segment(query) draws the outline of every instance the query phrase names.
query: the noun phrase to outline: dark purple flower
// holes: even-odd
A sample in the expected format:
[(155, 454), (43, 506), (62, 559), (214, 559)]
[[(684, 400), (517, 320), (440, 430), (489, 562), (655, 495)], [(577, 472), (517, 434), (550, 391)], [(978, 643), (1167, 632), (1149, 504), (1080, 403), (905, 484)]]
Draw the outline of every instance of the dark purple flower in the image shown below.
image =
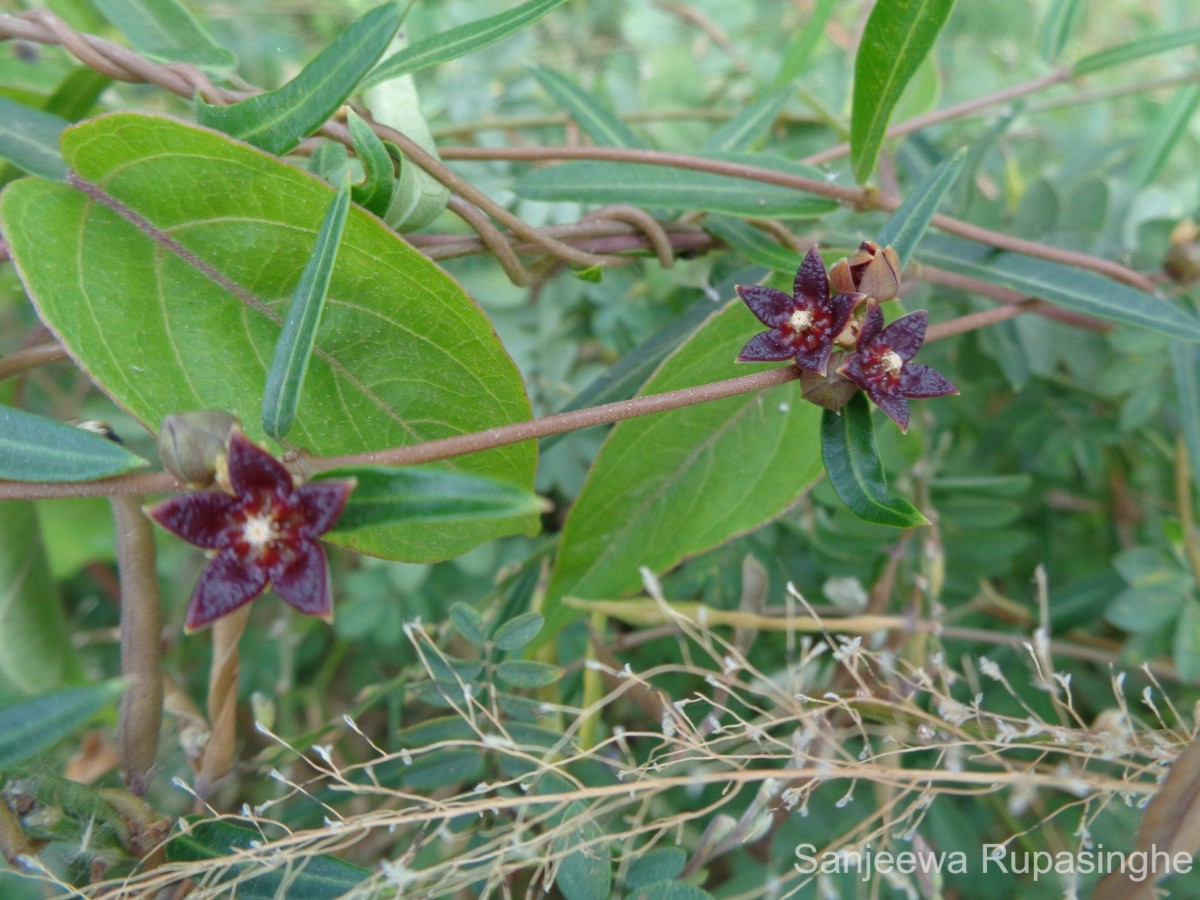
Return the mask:
[(928, 398), (957, 394), (958, 390), (939, 373), (927, 366), (910, 362), (923, 343), (927, 322), (927, 312), (917, 311), (903, 316), (884, 328), (882, 312), (877, 304), (871, 303), (868, 307), (855, 351), (837, 370), (864, 390), (873, 402), (906, 432), (909, 419), (908, 398)]
[(793, 359), (801, 369), (824, 373), (835, 341), (849, 319), (860, 294), (839, 294), (830, 298), (828, 277), (816, 246), (810, 249), (796, 275), (794, 282), (794, 296), (765, 286), (736, 286), (736, 291), (756, 317), (771, 330), (756, 335), (748, 342), (738, 356), (738, 362), (761, 362)]
[(332, 620), (331, 590), (324, 552), (315, 539), (331, 528), (341, 514), (354, 485), (354, 480), (331, 480), (295, 486), (290, 472), (278, 461), (235, 429), (230, 440), (228, 456), (228, 481), (232, 492), (198, 492), (178, 496), (146, 509), (148, 516), (186, 541), (216, 553), (200, 577), (187, 607), (186, 630), (192, 632), (252, 601), (270, 583), (281, 599), (302, 613)]

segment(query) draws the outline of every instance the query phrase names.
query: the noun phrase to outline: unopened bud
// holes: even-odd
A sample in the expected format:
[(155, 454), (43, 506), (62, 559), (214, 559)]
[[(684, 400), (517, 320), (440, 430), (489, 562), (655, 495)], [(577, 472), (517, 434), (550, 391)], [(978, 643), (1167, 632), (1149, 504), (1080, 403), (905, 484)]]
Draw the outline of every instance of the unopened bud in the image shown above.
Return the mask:
[(820, 407), (834, 411), (839, 411), (859, 389), (857, 385), (837, 372), (836, 369), (845, 357), (844, 353), (839, 352), (834, 354), (828, 365), (826, 376), (814, 371), (802, 370), (801, 375), (802, 392), (804, 399)]
[(203, 410), (171, 414), (164, 418), (158, 437), (158, 452), (164, 468), (177, 478), (197, 488), (210, 486), (216, 479), (219, 462), (227, 453), (230, 435), (239, 424), (238, 419), (228, 412), (217, 410)]
[(836, 294), (859, 292), (881, 302), (893, 299), (898, 296), (900, 280), (900, 263), (898, 255), (892, 246), (882, 248), (874, 242), (868, 241), (862, 243), (854, 255), (847, 259), (839, 260), (829, 271), (830, 284)]

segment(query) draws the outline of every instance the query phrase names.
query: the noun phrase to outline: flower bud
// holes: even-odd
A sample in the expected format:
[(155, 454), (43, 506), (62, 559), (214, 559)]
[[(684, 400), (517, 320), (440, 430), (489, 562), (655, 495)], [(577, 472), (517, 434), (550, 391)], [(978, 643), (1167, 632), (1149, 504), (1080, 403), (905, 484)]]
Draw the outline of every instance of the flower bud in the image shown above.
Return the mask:
[(196, 488), (207, 487), (216, 479), (219, 459), (227, 454), (230, 435), (240, 422), (232, 414), (219, 410), (202, 410), (171, 414), (164, 418), (158, 437), (158, 452), (163, 466), (170, 474)]
[(832, 358), (826, 374), (810, 371), (801, 371), (802, 394), (804, 399), (816, 405), (836, 412), (840, 410), (858, 390), (858, 386), (835, 371), (847, 354), (838, 351)]
[(898, 295), (900, 267), (898, 255), (892, 246), (881, 248), (873, 241), (862, 242), (857, 252), (848, 259), (839, 260), (830, 270), (829, 277), (834, 293), (846, 293), (859, 292), (881, 302), (893, 299)]

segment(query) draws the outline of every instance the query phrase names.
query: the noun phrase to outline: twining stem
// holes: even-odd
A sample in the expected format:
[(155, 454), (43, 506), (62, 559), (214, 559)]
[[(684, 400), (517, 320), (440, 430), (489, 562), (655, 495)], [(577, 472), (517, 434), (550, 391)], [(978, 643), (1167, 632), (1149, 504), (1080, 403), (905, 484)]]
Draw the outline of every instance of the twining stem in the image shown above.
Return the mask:
[(0, 381), (4, 380), (43, 365), (68, 358), (66, 351), (57, 341), (51, 341), (16, 351), (0, 359)]
[(231, 771), (235, 753), (236, 733), (237, 688), (240, 663), (238, 644), (247, 623), (251, 608), (248, 604), (216, 620), (212, 627), (213, 656), (210, 671), (207, 705), (210, 728), (210, 736), (203, 753), (195, 784), (195, 791), (200, 801), (208, 802), (219, 781)]
[(118, 742), (123, 778), (129, 790), (140, 797), (146, 794), (155, 764), (163, 710), (162, 637), (161, 602), (156, 569), (154, 537), (150, 520), (142, 513), (140, 499), (133, 496), (115, 496), (110, 499), (116, 536), (116, 550), (121, 593), (120, 622), (121, 673), (129, 683), (122, 695), (119, 716)]

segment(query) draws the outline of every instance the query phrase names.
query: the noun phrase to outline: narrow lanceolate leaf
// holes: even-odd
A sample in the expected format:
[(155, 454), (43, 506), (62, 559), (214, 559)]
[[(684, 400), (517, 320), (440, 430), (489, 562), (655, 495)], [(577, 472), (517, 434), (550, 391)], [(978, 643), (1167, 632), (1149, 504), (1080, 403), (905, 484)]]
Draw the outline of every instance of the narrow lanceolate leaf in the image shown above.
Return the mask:
[(256, 95), (230, 106), (215, 106), (199, 102), (197, 112), (200, 123), (244, 140), (271, 153), (282, 154), (292, 149), (328, 119), (355, 89), (363, 77), (383, 54), (403, 18), (403, 11), (397, 3), (390, 2), (377, 7), (356, 20), (298, 74), (294, 79), (279, 89)]
[(581, 129), (599, 145), (632, 148), (643, 148), (648, 146), (632, 129), (609, 109), (598, 102), (593, 95), (559, 72), (544, 66), (534, 66), (531, 71), (544, 90), (574, 119)]
[[(286, 865), (271, 869), (261, 861), (235, 862), (262, 850), (263, 838), (261, 831), (242, 827), (221, 821), (192, 821), (184, 826), (184, 831), (171, 839), (165, 846), (165, 857), (172, 862), (193, 862), (207, 860), (220, 860), (220, 871), (213, 878), (213, 883), (228, 883), (231, 895), (243, 900), (273, 900), (283, 896), (305, 900), (331, 900), (356, 893), (355, 888), (371, 875), (370, 871), (329, 855), (290, 854)], [(266, 869), (263, 875), (252, 874)]]
[(26, 762), (69, 735), (120, 696), (123, 687), (119, 681), (71, 688), (0, 707), (0, 770)]
[(932, 218), (936, 213), (940, 202), (956, 181), (965, 163), (967, 149), (963, 148), (935, 168), (892, 215), (878, 234), (876, 240), (881, 246), (894, 246), (899, 257), (901, 270), (911, 260), (913, 253), (922, 240)]
[(1200, 341), (1200, 317), (1168, 302), (1160, 297), (1141, 292), (1093, 273), (1017, 253), (999, 252), (983, 244), (940, 235), (928, 235), (916, 252), (916, 257), (922, 262), (985, 281), (1073, 310), (1115, 322), (1152, 329), (1185, 341)]
[(1194, 484), (1200, 485), (1200, 345), (1171, 341), (1170, 356), (1180, 407), (1180, 425), (1187, 451)]
[(1148, 138), (1137, 158), (1130, 176), (1130, 181), (1135, 189), (1140, 189), (1151, 183), (1162, 169), (1173, 148), (1187, 131), (1193, 115), (1200, 104), (1200, 84), (1192, 84), (1180, 88), (1165, 109), (1161, 112), (1153, 125), (1148, 131)]
[(858, 182), (865, 182), (873, 171), (893, 109), (933, 45), (950, 14), (954, 0), (890, 0), (876, 3), (869, 17), (856, 55), (850, 138), (852, 167)]
[(1072, 68), (1072, 75), (1078, 76), (1121, 65), (1145, 57), (1200, 43), (1200, 27), (1172, 31), (1143, 38), (1085, 56), (1076, 62)]
[(531, 0), (506, 12), (473, 22), (420, 41), (386, 59), (365, 80), (368, 86), (405, 74), (415, 72), (465, 55), (503, 39), (540, 19), (567, 0)]
[(1049, 63), (1057, 60), (1074, 29), (1082, 5), (1081, 0), (1053, 0), (1040, 28), (1040, 52), (1043, 59)]
[(262, 416), (264, 432), (276, 440), (282, 440), (291, 429), (312, 354), (350, 204), (350, 184), (348, 176), (332, 199), (318, 230), (315, 245), (297, 287), (275, 350), (272, 364), (267, 376), (263, 399)]
[(352, 188), (352, 198), (357, 204), (382, 217), (388, 211), (396, 186), (396, 173), (392, 155), (368, 124), (351, 109), (347, 119), (356, 154), (364, 170), (364, 180)]
[[(576, 161), (537, 170), (520, 179), (513, 187), (514, 192), (527, 199), (592, 203), (629, 203), (652, 207), (701, 210), (739, 216), (794, 218), (815, 218), (837, 209), (834, 201), (790, 188), (706, 172), (638, 163), (591, 161)], [(757, 154), (708, 154), (711, 158), (746, 164), (808, 178), (824, 178), (818, 170), (772, 156)]]
[(739, 219), (720, 216), (707, 216), (703, 223), (705, 230), (724, 241), (755, 264), (784, 273), (793, 274), (802, 262), (803, 256), (795, 251), (783, 246), (771, 238), (763, 231)]
[[(820, 476), (818, 408), (803, 401), (798, 381), (760, 393), (738, 396), (616, 424), (600, 452), (567, 521), (544, 605), (549, 635), (578, 613), (562, 605), (563, 596), (611, 600), (641, 588), (640, 566), (659, 572), (774, 519), (792, 505)], [(642, 390), (643, 395), (660, 393), (748, 373), (753, 368), (734, 362), (745, 342), (762, 326), (739, 300), (716, 313), (666, 360)]]
[(839, 414), (827, 409), (823, 413), (821, 432), (822, 457), (831, 483), (839, 497), (858, 518), (874, 524), (903, 528), (926, 524), (926, 518), (907, 500), (890, 496), (876, 447), (869, 403), (862, 392), (855, 394)]
[(147, 465), (147, 461), (109, 440), (94, 433), (9, 407), (0, 405), (0, 479), (33, 482), (85, 481), (109, 477)]
[[(545, 503), (535, 494), (520, 487), (491, 479), (442, 469), (403, 467), (345, 467), (322, 473), (320, 478), (355, 478), (357, 485), (336, 525), (336, 532), (341, 533), (380, 525), (509, 517), (541, 512)], [(354, 534), (344, 534), (338, 542), (354, 548)]]
[(812, 12), (804, 23), (804, 27), (794, 35), (786, 50), (780, 69), (771, 86), (778, 88), (789, 84), (807, 68), (812, 53), (824, 35), (824, 30), (839, 0), (818, 0)]
[(58, 149), (59, 136), (68, 123), (57, 116), (0, 97), (0, 158), (7, 160), (28, 173), (52, 179), (63, 179), (68, 171)]
[(792, 90), (786, 87), (774, 90), (758, 101), (748, 106), (714, 132), (704, 144), (703, 153), (724, 152), (733, 152), (745, 150), (769, 128), (792, 95)]
[[(91, 195), (58, 182), (24, 178), (0, 193), (0, 223), (18, 273), (43, 320), (103, 391), (150, 428), (180, 409), (224, 409), (238, 416), (252, 440), (262, 441), (262, 390), (290, 298), (308, 261), (332, 193), (327, 183), (276, 158), (218, 133), (161, 117), (119, 112), (68, 127), (61, 140), (64, 159), (90, 186)], [(478, 305), (446, 274), (369, 213), (350, 207), (321, 323), (290, 440), (317, 456), (336, 456), (448, 437), (530, 419), (530, 407), (519, 373)], [(356, 547), (377, 556), (420, 563), (446, 559), (501, 535), (537, 529), (536, 514), (512, 518), (420, 523), (359, 529), (352, 534)], [(449, 461), (443, 467), (532, 488), (537, 446), (527, 441)], [(144, 222), (137, 226), (105, 205), (105, 196), (136, 212)], [(174, 240), (185, 256), (164, 249)]]
[(160, 61), (185, 63), (209, 70), (231, 68), (238, 62), (234, 53), (217, 45), (186, 8), (177, 0), (105, 0), (95, 6), (130, 42), (142, 54)]

